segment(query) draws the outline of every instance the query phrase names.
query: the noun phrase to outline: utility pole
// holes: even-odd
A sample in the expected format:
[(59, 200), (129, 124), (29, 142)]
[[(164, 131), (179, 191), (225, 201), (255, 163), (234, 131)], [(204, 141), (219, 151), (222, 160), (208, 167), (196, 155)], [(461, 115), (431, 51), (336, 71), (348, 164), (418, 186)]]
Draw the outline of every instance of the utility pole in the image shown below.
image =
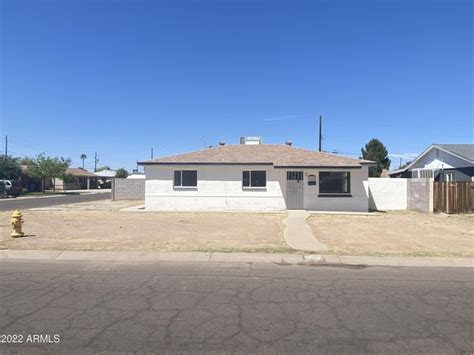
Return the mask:
[(6, 134), (5, 139), (5, 158), (7, 158), (8, 154), (8, 137)]
[(399, 170), (402, 166), (402, 157), (400, 157), (399, 168)]
[(322, 150), (322, 115), (320, 115), (319, 120), (319, 152), (323, 151)]
[(154, 157), (153, 151), (153, 147), (151, 147), (151, 159), (155, 158)]
[(97, 157), (97, 152), (95, 152), (94, 159), (94, 172), (97, 172), (97, 164), (99, 160)]

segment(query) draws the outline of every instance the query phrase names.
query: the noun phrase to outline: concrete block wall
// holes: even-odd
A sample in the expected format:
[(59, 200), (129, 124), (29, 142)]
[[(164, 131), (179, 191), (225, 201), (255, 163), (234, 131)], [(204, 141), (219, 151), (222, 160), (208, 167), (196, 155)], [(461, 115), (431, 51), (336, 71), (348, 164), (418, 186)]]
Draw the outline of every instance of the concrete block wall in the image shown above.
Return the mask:
[(422, 212), (429, 213), (433, 212), (433, 179), (419, 178), (421, 179), (409, 179), (407, 187), (408, 209)]
[[(255, 166), (237, 166), (189, 165), (155, 166), (145, 166), (146, 180), (146, 187), (145, 206), (146, 210), (167, 211), (225, 211), (229, 210), (236, 211), (278, 211), (286, 208), (280, 180), (287, 175), (284, 171), (277, 171), (270, 166), (263, 165)], [(267, 174), (267, 184), (266, 188), (242, 189), (242, 170), (265, 170)], [(173, 183), (174, 170), (197, 170), (198, 179), (196, 188), (174, 188)]]
[(408, 179), (400, 178), (395, 179), (385, 178), (368, 178), (369, 200), (369, 210), (406, 210), (408, 207), (408, 193), (407, 189)]
[(135, 179), (117, 178), (112, 179), (112, 200), (145, 200), (145, 179)]

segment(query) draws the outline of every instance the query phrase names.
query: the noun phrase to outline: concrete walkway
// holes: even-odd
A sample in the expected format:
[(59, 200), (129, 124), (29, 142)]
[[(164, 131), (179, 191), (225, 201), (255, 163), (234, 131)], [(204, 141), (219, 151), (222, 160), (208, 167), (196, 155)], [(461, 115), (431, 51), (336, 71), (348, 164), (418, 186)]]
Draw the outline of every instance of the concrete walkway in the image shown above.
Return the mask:
[(234, 263), (271, 263), (291, 265), (334, 266), (355, 265), (397, 267), (474, 267), (474, 258), (426, 257), (385, 256), (381, 257), (367, 256), (342, 256), (334, 255), (263, 253), (234, 253), (212, 252), (169, 252), (147, 251), (71, 251), (49, 250), (0, 250), (0, 261), (15, 260), (60, 261), (127, 262), (161, 262), (165, 261), (219, 263), (225, 262)]
[(320, 242), (313, 235), (310, 226), (305, 222), (309, 214), (307, 211), (301, 210), (288, 210), (288, 217), (283, 222), (286, 226), (284, 233), (285, 240), (290, 247), (297, 250), (308, 251), (324, 251), (329, 249), (328, 246)]

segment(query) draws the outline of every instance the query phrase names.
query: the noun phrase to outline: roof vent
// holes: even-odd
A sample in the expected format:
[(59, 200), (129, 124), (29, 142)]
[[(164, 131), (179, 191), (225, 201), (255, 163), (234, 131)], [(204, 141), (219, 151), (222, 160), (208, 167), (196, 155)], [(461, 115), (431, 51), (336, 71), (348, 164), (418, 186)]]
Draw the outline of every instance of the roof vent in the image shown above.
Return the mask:
[(219, 141), (218, 145), (219, 143), (219, 146), (225, 146), (226, 144), (226, 142), (224, 141)]
[(263, 143), (262, 138), (257, 136), (249, 136), (245, 137), (240, 137), (240, 144), (245, 145), (258, 145)]
[(291, 140), (287, 140), (285, 143), (285, 145), (290, 146), (292, 146), (292, 141)]

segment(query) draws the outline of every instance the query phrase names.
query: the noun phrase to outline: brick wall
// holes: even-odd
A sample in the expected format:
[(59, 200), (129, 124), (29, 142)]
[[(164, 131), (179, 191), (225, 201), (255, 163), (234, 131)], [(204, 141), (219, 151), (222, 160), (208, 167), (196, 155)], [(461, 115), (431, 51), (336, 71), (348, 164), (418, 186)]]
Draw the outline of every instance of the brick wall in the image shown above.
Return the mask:
[(112, 200), (145, 200), (145, 179), (135, 179), (117, 178), (112, 179)]

